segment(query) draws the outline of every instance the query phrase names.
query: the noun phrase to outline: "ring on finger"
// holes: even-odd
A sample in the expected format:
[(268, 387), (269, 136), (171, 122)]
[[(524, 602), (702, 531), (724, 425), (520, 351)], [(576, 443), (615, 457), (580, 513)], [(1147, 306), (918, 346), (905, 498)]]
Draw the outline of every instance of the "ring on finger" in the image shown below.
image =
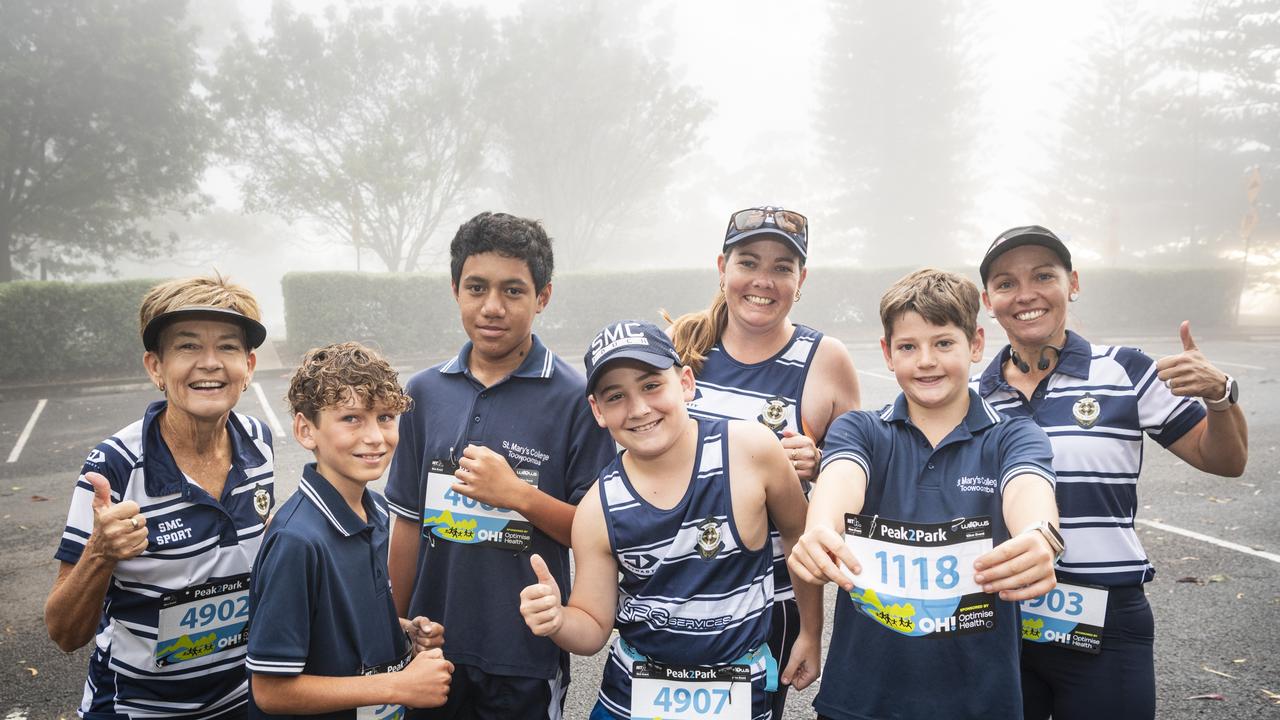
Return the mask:
[(129, 520), (132, 526), (132, 529), (135, 530), (139, 528), (139, 524), (137, 516), (130, 516)]

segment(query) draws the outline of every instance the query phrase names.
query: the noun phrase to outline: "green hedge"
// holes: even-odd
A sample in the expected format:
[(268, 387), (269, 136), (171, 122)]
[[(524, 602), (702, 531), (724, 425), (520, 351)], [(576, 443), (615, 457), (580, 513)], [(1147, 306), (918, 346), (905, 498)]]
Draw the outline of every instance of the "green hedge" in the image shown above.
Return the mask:
[[(284, 358), (286, 365), (310, 347), (336, 341), (357, 340), (378, 346), (390, 356), (444, 357), (465, 341), (446, 275), (434, 274), (348, 273), (289, 273), (283, 281), (288, 341), (295, 358)], [(1136, 271), (1101, 268), (1082, 274), (1082, 300), (1072, 305), (1072, 325), (1086, 335), (1160, 332), (1176, 339), (1177, 322), (1188, 318), (1197, 329), (1223, 329), (1233, 326), (1242, 277), (1236, 269)], [(718, 278), (713, 270), (676, 269), (607, 273), (565, 273), (554, 277), (552, 301), (534, 328), (552, 347), (568, 357), (576, 357), (596, 330), (612, 320), (631, 317), (660, 322), (660, 307), (674, 314), (706, 308), (715, 292)], [(878, 303), (884, 288), (909, 271), (905, 268), (867, 270), (843, 267), (812, 268), (792, 317), (845, 340), (871, 340), (879, 337)]]
[(0, 284), (0, 336), (4, 346), (0, 356), (0, 382), (8, 384), (28, 384), (58, 379), (139, 376), (144, 374), (141, 363), (142, 351), (138, 325), (138, 311), (143, 296), (157, 281), (141, 279), (114, 282), (94, 283), (41, 282), (29, 281)]

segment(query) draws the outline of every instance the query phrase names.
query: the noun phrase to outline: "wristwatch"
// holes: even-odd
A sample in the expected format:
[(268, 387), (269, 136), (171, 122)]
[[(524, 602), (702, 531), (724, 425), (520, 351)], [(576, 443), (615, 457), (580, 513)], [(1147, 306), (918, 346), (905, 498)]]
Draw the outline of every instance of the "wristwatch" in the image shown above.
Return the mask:
[(1019, 535), (1024, 535), (1036, 532), (1040, 533), (1048, 543), (1054, 553), (1054, 563), (1057, 564), (1060, 560), (1065, 550), (1065, 541), (1056, 527), (1047, 521), (1043, 520), (1029, 526), (1020, 532)]
[(1221, 412), (1227, 410), (1238, 402), (1239, 390), (1239, 385), (1235, 379), (1228, 375), (1226, 377), (1226, 388), (1222, 398), (1215, 400), (1204, 399), (1205, 405), (1209, 410)]

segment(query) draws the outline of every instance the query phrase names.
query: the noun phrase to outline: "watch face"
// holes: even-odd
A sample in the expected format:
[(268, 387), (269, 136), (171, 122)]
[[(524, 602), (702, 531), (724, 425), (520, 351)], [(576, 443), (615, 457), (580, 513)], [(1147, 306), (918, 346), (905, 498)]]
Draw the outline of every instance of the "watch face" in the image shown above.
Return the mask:
[(1228, 395), (1229, 403), (1233, 405), (1237, 403), (1239, 392), (1239, 383), (1232, 377), (1229, 382)]

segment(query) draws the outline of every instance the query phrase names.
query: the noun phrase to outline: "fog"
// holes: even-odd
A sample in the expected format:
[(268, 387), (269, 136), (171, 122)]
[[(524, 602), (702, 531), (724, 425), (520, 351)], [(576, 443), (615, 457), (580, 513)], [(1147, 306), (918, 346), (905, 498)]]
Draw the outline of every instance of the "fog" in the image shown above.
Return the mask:
[[(109, 228), (122, 240), (100, 248), (87, 238), (104, 227), (101, 219), (30, 221), (53, 200), (41, 199), (6, 222), (14, 277), (68, 280), (173, 276), (218, 270), (249, 286), (261, 299), (272, 334), (284, 333), (280, 276), (293, 270), (445, 271), (447, 244), (459, 223), (483, 209), (541, 218), (557, 243), (557, 272), (714, 267), (727, 216), (757, 203), (783, 205), (811, 218), (811, 266), (911, 267), (924, 264), (973, 269), (989, 241), (1007, 226), (1045, 224), (1069, 241), (1084, 277), (1091, 267), (1240, 269), (1245, 315), (1276, 314), (1272, 269), (1280, 234), (1277, 194), (1280, 142), (1280, 2), (875, 2), (716, 0), (393, 3), (271, 5), (248, 1), (194, 4), (171, 25), (147, 22), (137, 33), (172, 32), (194, 54), (186, 121), (155, 136), (183, 145), (192, 179), (122, 200)], [(20, 102), (0, 100), (0, 146), (18, 136), (26, 118)], [(1, 11), (11, 20), (41, 4), (19, 0)], [(175, 176), (172, 148), (151, 148)], [(125, 241), (137, 227), (150, 232), (154, 243)], [(8, 76), (23, 69), (10, 50)], [(102, 164), (131, 162), (106, 154)]]

